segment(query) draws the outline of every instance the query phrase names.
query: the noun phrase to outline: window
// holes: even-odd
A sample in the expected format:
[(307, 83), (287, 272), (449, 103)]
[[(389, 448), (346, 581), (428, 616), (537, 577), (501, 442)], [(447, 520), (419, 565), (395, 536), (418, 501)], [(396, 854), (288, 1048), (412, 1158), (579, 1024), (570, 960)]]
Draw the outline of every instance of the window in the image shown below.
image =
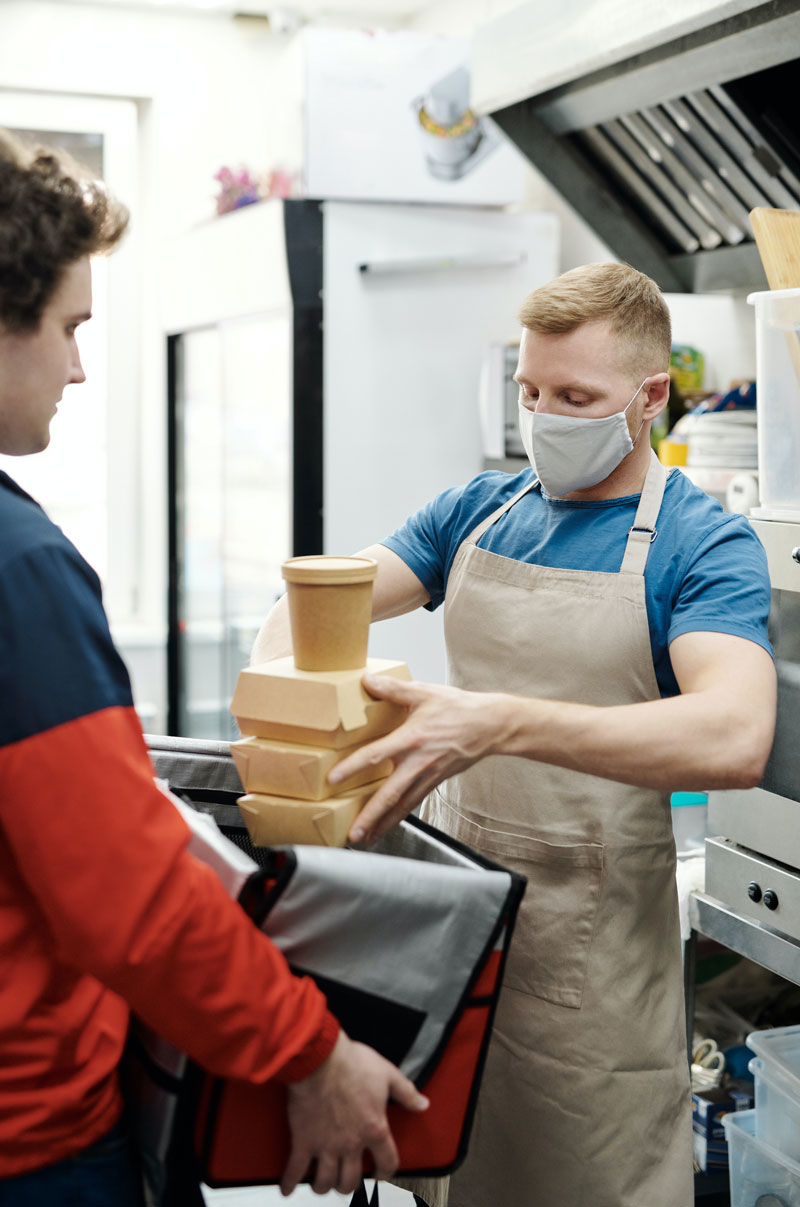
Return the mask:
[(83, 385), (68, 387), (52, 427), (52, 441), (45, 453), (19, 458), (0, 456), (0, 466), (44, 506), (101, 576), (109, 616), (124, 624), (136, 614), (137, 549), (136, 524), (139, 485), (138, 432), (138, 363), (139, 337), (135, 241), (137, 110), (133, 101), (105, 100), (0, 90), (0, 124), (27, 139), (64, 148), (95, 172), (132, 211), (132, 228), (111, 258), (97, 258), (93, 263), (93, 319), (78, 330), (78, 341), (87, 380)]

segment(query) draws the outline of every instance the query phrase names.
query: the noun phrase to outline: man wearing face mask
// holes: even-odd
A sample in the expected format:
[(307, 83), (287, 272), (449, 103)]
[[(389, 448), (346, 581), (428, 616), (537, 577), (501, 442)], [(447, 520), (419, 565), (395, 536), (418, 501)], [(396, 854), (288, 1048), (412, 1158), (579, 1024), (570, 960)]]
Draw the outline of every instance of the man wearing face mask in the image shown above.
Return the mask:
[[(689, 1092), (670, 792), (756, 786), (761, 779), (775, 729), (775, 675), (767, 633), (770, 592), (764, 552), (744, 517), (728, 514), (677, 470), (666, 470), (650, 450), (650, 425), (668, 403), (671, 335), (668, 309), (655, 283), (625, 264), (595, 264), (571, 271), (531, 293), (520, 310), (520, 430), (532, 466), (514, 477), (493, 471), (441, 494), (368, 554), (379, 560), (373, 619), (444, 603), (449, 679), (448, 687), (364, 678), (370, 693), (409, 706), (406, 724), (341, 762), (331, 781), (391, 757), (396, 768), (350, 830), (354, 842), (377, 837), (424, 801), (423, 817), (523, 873), (529, 882), (509, 960), (467, 1163), (451, 1178), (449, 1207), (483, 1207), (494, 1203), (554, 1207), (687, 1207), (693, 1200)], [(288, 646), (285, 605), (277, 605), (256, 641), (254, 660), (282, 655)]]

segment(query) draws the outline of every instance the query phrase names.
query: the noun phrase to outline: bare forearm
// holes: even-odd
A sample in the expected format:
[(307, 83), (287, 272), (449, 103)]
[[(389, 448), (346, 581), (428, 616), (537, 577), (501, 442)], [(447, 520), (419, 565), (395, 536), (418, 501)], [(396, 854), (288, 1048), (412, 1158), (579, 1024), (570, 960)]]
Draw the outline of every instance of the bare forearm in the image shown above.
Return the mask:
[(255, 640), (250, 659), (250, 664), (255, 665), (260, 663), (287, 656), (292, 653), (292, 644), (287, 596), (283, 596), (275, 604), (268, 615)]
[(483, 693), (430, 684), (404, 683), (379, 675), (366, 675), (363, 683), (372, 696), (406, 706), (410, 715), (401, 727), (352, 753), (332, 770), (328, 780), (333, 784), (391, 758), (395, 769), (376, 792), (351, 827), (352, 842), (378, 838), (415, 808), (434, 787), (488, 755), (513, 755), (632, 785), (664, 790), (752, 787), (760, 783), (771, 746), (775, 722), (776, 678), (771, 656), (758, 645), (730, 635), (700, 632), (681, 635), (669, 648), (681, 695), (667, 699), (603, 707), (497, 693)]
[(606, 708), (539, 699), (523, 699), (502, 695), (493, 697), (500, 722), (494, 752), (521, 756), (629, 784), (665, 790), (679, 790), (752, 787), (760, 782), (771, 742), (772, 712), (767, 700), (760, 716), (744, 715), (740, 703), (725, 701), (719, 694), (703, 692), (661, 700)]

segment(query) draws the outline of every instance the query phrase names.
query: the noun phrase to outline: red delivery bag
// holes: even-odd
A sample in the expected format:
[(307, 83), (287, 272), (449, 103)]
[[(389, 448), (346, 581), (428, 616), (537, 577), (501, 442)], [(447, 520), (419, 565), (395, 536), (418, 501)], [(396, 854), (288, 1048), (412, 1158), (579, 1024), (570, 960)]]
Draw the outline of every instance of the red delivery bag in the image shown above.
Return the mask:
[[(399, 1067), (430, 1099), (430, 1108), (419, 1115), (390, 1104), (389, 1119), (400, 1157), (399, 1175), (446, 1175), (464, 1160), (507, 951), (526, 881), (412, 816), (367, 851), (310, 846), (253, 849), (238, 813), (228, 781), (236, 774), (224, 744), (191, 742), (184, 739), (148, 739), (155, 767), (186, 800), (176, 802), (193, 829), (191, 851), (214, 866), (248, 915), (280, 948), (295, 973), (311, 976), (327, 996), (329, 1006), (351, 1038), (371, 1045)], [(214, 1188), (279, 1183), (288, 1158), (289, 1138), (283, 1084), (258, 1085), (211, 1076), (134, 1019), (127, 1058), (128, 1094), (143, 1160), (148, 1201), (156, 1207), (171, 1205), (169, 1185), (198, 1180)], [(205, 787), (212, 764), (215, 788)]]

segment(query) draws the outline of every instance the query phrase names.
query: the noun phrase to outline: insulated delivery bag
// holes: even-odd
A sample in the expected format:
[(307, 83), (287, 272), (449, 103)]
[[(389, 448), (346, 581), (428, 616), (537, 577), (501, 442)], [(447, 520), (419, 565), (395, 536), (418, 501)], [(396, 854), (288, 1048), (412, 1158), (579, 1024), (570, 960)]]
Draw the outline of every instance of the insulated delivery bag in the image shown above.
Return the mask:
[[(226, 743), (175, 738), (147, 737), (156, 776), (192, 828), (191, 852), (212, 865), (252, 919), (280, 948), (294, 972), (313, 977), (348, 1035), (372, 1046), (397, 1065), (430, 1098), (430, 1109), (417, 1115), (390, 1104), (388, 1117), (401, 1159), (398, 1174), (440, 1176), (452, 1171), (464, 1159), (505, 960), (526, 881), (411, 816), (368, 851), (309, 846), (253, 848), (235, 802), (243, 791)], [(184, 1174), (213, 1188), (278, 1183), (289, 1155), (284, 1086), (219, 1079), (205, 1072), (135, 1019), (126, 1062), (128, 1099), (142, 1157), (148, 1202), (171, 1205), (169, 1186)]]

